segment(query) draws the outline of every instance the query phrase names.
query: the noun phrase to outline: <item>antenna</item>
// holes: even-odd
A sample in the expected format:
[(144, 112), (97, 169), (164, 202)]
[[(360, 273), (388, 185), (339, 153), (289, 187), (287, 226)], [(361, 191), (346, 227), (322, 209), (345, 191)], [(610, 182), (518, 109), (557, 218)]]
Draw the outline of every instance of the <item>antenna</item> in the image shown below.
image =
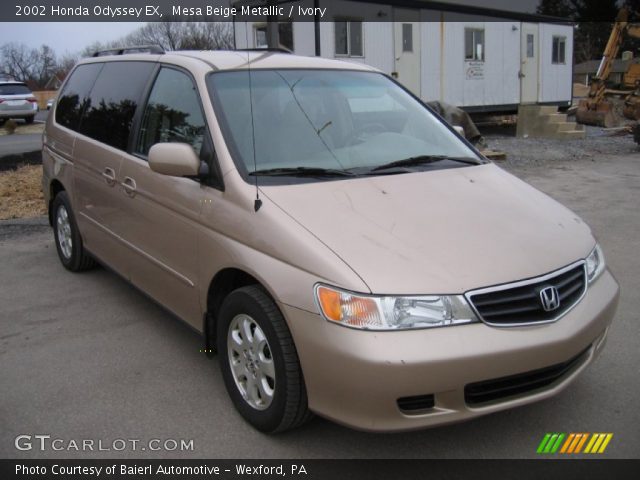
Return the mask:
[[(256, 146), (255, 143), (255, 130), (253, 108), (252, 80), (250, 51), (247, 51), (247, 63), (249, 86), (249, 93), (252, 139), (252, 144), (254, 168), (254, 175), (256, 192), (256, 197), (254, 203), (254, 211), (258, 212), (262, 205), (262, 201), (259, 196), (258, 175), (255, 175), (257, 171)], [(248, 40), (248, 28), (245, 27), (247, 46), (249, 45)]]

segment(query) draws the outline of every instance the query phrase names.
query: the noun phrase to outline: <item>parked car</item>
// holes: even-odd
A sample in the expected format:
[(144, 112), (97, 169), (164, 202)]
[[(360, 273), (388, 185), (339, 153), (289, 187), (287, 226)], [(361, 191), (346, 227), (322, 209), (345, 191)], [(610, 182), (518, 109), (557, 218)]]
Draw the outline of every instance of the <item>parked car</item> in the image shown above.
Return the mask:
[(33, 122), (38, 109), (38, 105), (37, 100), (25, 83), (13, 81), (0, 81), (0, 121), (4, 121), (10, 119), (23, 119), (29, 124)]
[(389, 76), (361, 64), (267, 52), (166, 52), (154, 48), (147, 53), (125, 49), (83, 60), (69, 76), (46, 123), (43, 151), (43, 186), (58, 255), (65, 268), (76, 273), (102, 262), (203, 334), (206, 348), (217, 350), (225, 386), (239, 413), (260, 431), (275, 432), (301, 425), (312, 412), (354, 428), (376, 431), (409, 430), (467, 419), (551, 397), (569, 385), (601, 352), (618, 303), (618, 286), (590, 229), (577, 215), (484, 158), (450, 126)]

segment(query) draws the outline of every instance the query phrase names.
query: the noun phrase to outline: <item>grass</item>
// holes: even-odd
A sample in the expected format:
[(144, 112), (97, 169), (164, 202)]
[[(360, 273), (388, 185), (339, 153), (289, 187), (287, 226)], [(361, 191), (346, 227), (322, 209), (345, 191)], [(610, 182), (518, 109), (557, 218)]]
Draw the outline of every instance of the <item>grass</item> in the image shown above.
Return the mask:
[(30, 166), (22, 166), (15, 170), (2, 172), (0, 174), (0, 220), (35, 217), (47, 214), (41, 189), (42, 171), (42, 166)]
[[(38, 134), (43, 132), (44, 128), (44, 123), (35, 123), (30, 125), (24, 124), (18, 124), (17, 128), (14, 134)], [(8, 134), (3, 124), (0, 128), (0, 136), (6, 135)]]

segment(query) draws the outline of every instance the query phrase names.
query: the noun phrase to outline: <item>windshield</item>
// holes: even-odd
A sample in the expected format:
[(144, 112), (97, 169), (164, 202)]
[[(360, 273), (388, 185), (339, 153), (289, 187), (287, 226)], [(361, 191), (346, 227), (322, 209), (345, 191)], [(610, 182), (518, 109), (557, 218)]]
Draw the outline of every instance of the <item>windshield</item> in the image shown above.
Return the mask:
[[(333, 179), (337, 170), (360, 174), (383, 174), (385, 164), (399, 173), (428, 168), (462, 167), (482, 162), (474, 152), (413, 97), (385, 76), (377, 73), (334, 70), (252, 70), (250, 79), (247, 71), (219, 72), (208, 76), (209, 90), (227, 142), (242, 174), (276, 173), (281, 176), (291, 169), (291, 174), (320, 175), (319, 169), (331, 170)], [(249, 95), (251, 81), (252, 103)], [(462, 159), (456, 162), (448, 159)]]

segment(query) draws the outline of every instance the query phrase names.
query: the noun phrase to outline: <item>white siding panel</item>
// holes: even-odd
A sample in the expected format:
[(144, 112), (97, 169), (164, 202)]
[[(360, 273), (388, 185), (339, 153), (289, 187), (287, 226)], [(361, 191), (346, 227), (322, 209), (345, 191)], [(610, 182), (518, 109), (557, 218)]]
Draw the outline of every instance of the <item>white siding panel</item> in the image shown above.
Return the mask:
[(247, 36), (246, 36), (248, 29), (252, 29), (253, 23), (249, 22), (234, 22), (235, 44), (235, 48), (239, 49), (250, 48), (247, 42)]
[(421, 73), (422, 79), (421, 89), (423, 100), (427, 101), (442, 100), (442, 91), (444, 87), (444, 78), (441, 74), (441, 67), (444, 59), (442, 55), (442, 45), (441, 36), (444, 32), (444, 27), (439, 20), (440, 14), (437, 12), (422, 10), (421, 15), (422, 26), (421, 29)]
[[(572, 97), (572, 70), (573, 48), (573, 26), (550, 24), (540, 24), (540, 49), (541, 53), (540, 64), (540, 81), (539, 102), (553, 102), (570, 101)], [(566, 49), (565, 56), (566, 60), (565, 64), (552, 64), (552, 44), (554, 36), (562, 36), (566, 37)]]
[(365, 63), (379, 69), (388, 75), (395, 69), (394, 50), (394, 42), (393, 23), (389, 22), (364, 22), (364, 47)]
[[(477, 17), (470, 17), (458, 14), (445, 13), (444, 49), (443, 53), (444, 91), (440, 94), (444, 101), (459, 106), (482, 106), (519, 104), (520, 82), (518, 75), (520, 63), (520, 22), (509, 22), (483, 21)], [(482, 74), (481, 78), (470, 78), (468, 71), (470, 64), (464, 60), (464, 28), (483, 28), (485, 32), (485, 61), (481, 64)]]
[(293, 22), (293, 30), (294, 52), (298, 55), (311, 56), (315, 56), (315, 35), (314, 22)]

